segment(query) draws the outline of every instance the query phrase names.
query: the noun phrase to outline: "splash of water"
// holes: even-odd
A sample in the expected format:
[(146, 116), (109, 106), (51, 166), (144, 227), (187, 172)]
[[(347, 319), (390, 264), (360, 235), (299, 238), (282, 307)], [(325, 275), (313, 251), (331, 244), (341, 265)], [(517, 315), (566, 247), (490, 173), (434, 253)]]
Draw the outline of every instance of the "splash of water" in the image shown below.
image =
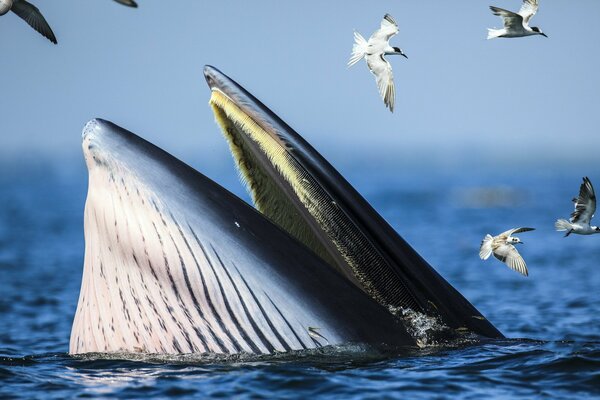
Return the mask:
[(398, 317), (404, 322), (409, 334), (414, 338), (419, 348), (432, 347), (436, 347), (441, 345), (448, 346), (448, 336), (454, 340), (458, 333), (446, 325), (438, 318), (421, 313), (408, 308), (396, 307), (390, 306), (389, 309), (392, 314)]

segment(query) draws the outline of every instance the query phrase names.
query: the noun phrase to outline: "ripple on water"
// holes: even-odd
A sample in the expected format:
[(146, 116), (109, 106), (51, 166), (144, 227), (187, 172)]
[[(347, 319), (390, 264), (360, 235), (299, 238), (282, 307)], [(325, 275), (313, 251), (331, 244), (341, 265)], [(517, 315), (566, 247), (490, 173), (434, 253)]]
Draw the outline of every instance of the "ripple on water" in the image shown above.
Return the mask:
[[(563, 399), (599, 397), (600, 393), (600, 274), (596, 273), (600, 253), (597, 238), (571, 237), (566, 239), (552, 230), (552, 221), (563, 212), (574, 187), (563, 188), (553, 180), (511, 176), (511, 190), (527, 189), (521, 207), (476, 209), (451, 201), (456, 188), (492, 184), (486, 175), (477, 183), (473, 177), (461, 182), (463, 174), (447, 179), (390, 180), (387, 185), (364, 185), (377, 201), (373, 204), (409, 243), (508, 337), (540, 338), (546, 340), (465, 341), (455, 345), (437, 345), (436, 333), (445, 328), (417, 315), (407, 315), (415, 336), (423, 339), (424, 348), (400, 353), (373, 352), (362, 346), (335, 348), (273, 356), (207, 356), (89, 355), (75, 358), (65, 354), (81, 281), (83, 248), (82, 211), (86, 190), (85, 176), (71, 183), (57, 182), (45, 171), (38, 183), (34, 178), (4, 180), (0, 186), (0, 302), (0, 398), (142, 398), (146, 397), (303, 398), (446, 398), (459, 399), (504, 398), (548, 398)], [(493, 259), (484, 263), (477, 257), (477, 247), (484, 236), (524, 222), (537, 228), (522, 249), (531, 274), (526, 280)], [(51, 200), (51, 206), (41, 208), (33, 199)], [(457, 238), (456, 226), (464, 227)], [(544, 205), (532, 201), (543, 197)], [(421, 224), (425, 214), (429, 224)]]
[(391, 397), (429, 398), (432, 394), (464, 398), (503, 396), (528, 398), (545, 394), (549, 397), (559, 398), (574, 392), (573, 385), (577, 386), (577, 394), (598, 394), (600, 377), (600, 343), (548, 342), (521, 340), (504, 340), (469, 346), (429, 348), (399, 355), (383, 354), (362, 346), (345, 346), (269, 356), (166, 356), (131, 354), (91, 354), (74, 357), (63, 354), (18, 357), (0, 356), (0, 380), (4, 382), (19, 380), (21, 385), (43, 391), (47, 397), (61, 398), (76, 391), (86, 397), (103, 396), (129, 398), (152, 396), (189, 397), (197, 395), (216, 397), (281, 397), (308, 396), (353, 398), (378, 397), (382, 392)]

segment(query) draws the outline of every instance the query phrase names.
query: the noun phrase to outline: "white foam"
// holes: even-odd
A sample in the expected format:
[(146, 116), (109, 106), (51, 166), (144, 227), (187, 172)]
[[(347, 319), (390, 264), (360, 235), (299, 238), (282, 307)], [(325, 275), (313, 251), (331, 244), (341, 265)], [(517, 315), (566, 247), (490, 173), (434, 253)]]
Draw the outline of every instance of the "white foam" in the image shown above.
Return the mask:
[(406, 326), (409, 334), (413, 337), (420, 348), (440, 345), (438, 339), (441, 333), (447, 332), (451, 329), (437, 318), (413, 310), (400, 307), (389, 307), (390, 312), (402, 319)]

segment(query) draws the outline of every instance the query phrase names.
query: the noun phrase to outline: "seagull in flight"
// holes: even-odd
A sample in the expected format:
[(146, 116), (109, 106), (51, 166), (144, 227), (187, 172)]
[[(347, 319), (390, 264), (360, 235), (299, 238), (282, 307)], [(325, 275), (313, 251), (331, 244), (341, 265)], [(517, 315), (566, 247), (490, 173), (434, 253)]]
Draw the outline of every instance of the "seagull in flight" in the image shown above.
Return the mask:
[(575, 209), (571, 216), (570, 220), (558, 219), (555, 223), (555, 227), (557, 231), (566, 231), (565, 237), (570, 235), (572, 233), (586, 235), (600, 233), (600, 228), (595, 226), (591, 226), (590, 223), (594, 215), (596, 208), (596, 196), (591, 182), (588, 177), (584, 177), (580, 189), (579, 196), (572, 199), (575, 204)]
[(29, 24), (33, 28), (53, 43), (57, 45), (57, 40), (52, 30), (38, 8), (25, 0), (0, 0), (0, 16), (12, 11)]
[(528, 276), (528, 272), (526, 264), (521, 256), (513, 244), (523, 243), (519, 238), (511, 235), (516, 233), (525, 232), (534, 230), (534, 228), (521, 227), (512, 229), (493, 237), (489, 234), (486, 235), (483, 240), (480, 247), (479, 255), (482, 260), (487, 260), (492, 254), (499, 260), (505, 263), (510, 268), (520, 273), (525, 276)]
[(349, 68), (365, 57), (367, 65), (371, 72), (375, 77), (380, 94), (386, 106), (393, 112), (395, 100), (395, 89), (391, 64), (383, 57), (387, 55), (401, 55), (408, 58), (399, 47), (393, 47), (389, 45), (389, 39), (400, 31), (397, 24), (391, 15), (386, 14), (381, 23), (380, 29), (374, 32), (371, 36), (368, 41), (359, 33), (355, 31), (354, 36), (355, 42), (353, 46), (351, 57), (348, 63)]
[(539, 5), (538, 0), (524, 0), (520, 10), (516, 13), (494, 6), (489, 6), (494, 15), (499, 16), (503, 19), (504, 28), (500, 29), (488, 29), (488, 34), (487, 39), (491, 39), (499, 37), (506, 38), (522, 37), (536, 35), (540, 35), (547, 37), (538, 27), (530, 27), (529, 23), (531, 19), (537, 12)]

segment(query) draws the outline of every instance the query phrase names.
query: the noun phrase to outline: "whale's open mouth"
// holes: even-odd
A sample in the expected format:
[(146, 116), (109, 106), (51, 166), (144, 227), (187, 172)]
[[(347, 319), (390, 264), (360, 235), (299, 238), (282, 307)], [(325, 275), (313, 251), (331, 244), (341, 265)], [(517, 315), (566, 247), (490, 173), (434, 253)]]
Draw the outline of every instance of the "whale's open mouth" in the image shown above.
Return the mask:
[(228, 142), (241, 176), (258, 210), (312, 250), (331, 266), (385, 307), (395, 312), (408, 309), (437, 318), (448, 327), (467, 330), (488, 337), (502, 337), (501, 333), (412, 249), (344, 178), (313, 148), (297, 133), (242, 87), (213, 67), (207, 66), (203, 73), (212, 92), (210, 102), (219, 125)]
[(217, 119), (229, 144), (241, 177), (252, 197), (253, 202), (258, 210), (311, 249), (354, 283), (361, 287), (360, 281), (347, 269), (348, 265), (340, 251), (344, 246), (335, 247), (329, 237), (335, 237), (334, 233), (326, 230), (333, 225), (327, 219), (343, 219), (336, 207), (335, 201), (319, 184), (300, 162), (288, 151), (291, 147), (277, 137), (274, 129), (266, 130), (219, 90), (213, 90), (210, 101)]
[(222, 354), (268, 354), (360, 343), (375, 347), (412, 348), (454, 338), (458, 333), (462, 337), (502, 337), (501, 333), (414, 251), (316, 150), (244, 89), (211, 66), (204, 71), (212, 91), (210, 102), (258, 211), (183, 162), (131, 132), (103, 120), (92, 120), (84, 129), (82, 147), (89, 173), (89, 185), (84, 218), (85, 252), (81, 291), (71, 334), (69, 353)]

